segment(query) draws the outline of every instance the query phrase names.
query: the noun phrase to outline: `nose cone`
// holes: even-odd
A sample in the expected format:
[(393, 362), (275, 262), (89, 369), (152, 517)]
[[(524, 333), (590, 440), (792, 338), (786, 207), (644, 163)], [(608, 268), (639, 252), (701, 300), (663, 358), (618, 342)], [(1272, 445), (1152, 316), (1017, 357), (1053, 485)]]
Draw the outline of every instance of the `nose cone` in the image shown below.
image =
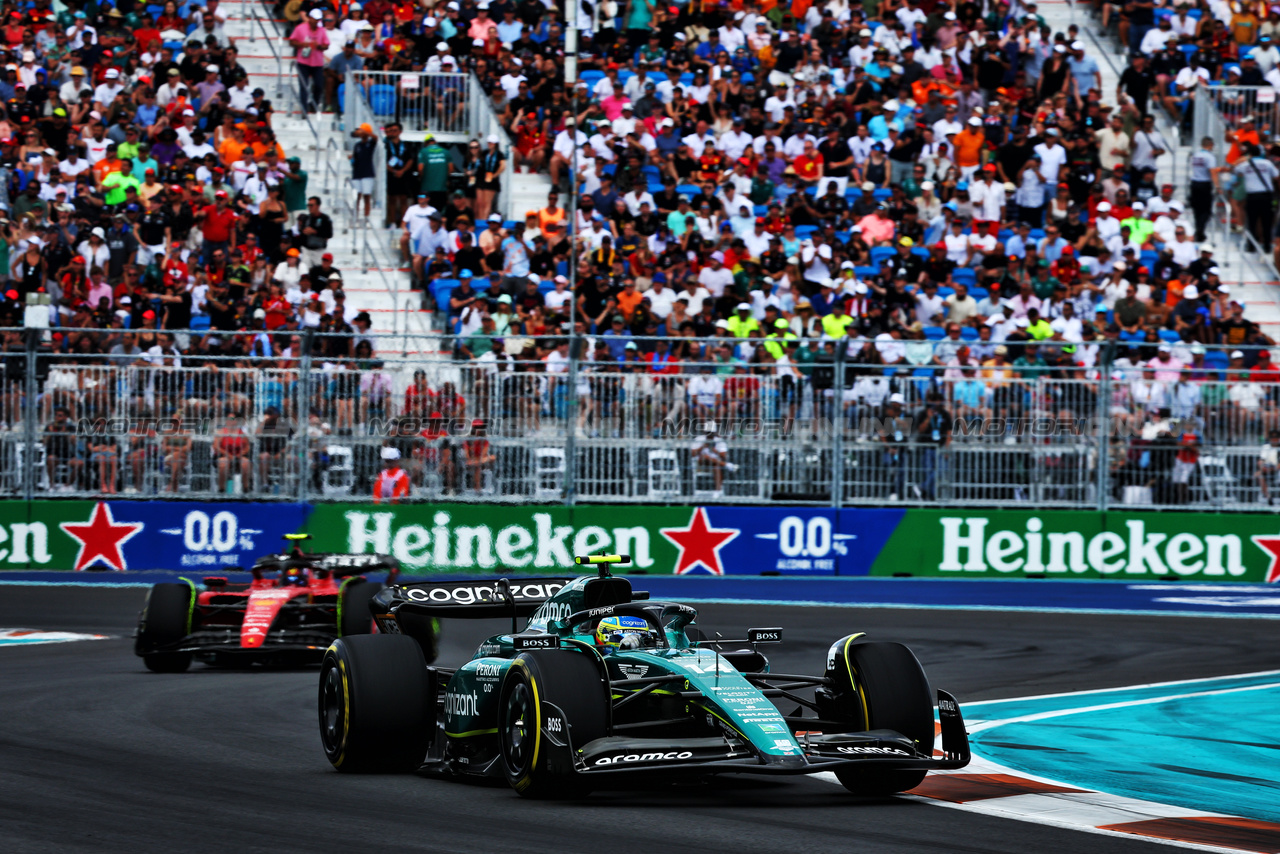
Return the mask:
[(766, 756), (762, 757), (765, 764), (785, 768), (801, 768), (808, 764), (807, 760), (801, 755), (785, 755), (783, 756)]

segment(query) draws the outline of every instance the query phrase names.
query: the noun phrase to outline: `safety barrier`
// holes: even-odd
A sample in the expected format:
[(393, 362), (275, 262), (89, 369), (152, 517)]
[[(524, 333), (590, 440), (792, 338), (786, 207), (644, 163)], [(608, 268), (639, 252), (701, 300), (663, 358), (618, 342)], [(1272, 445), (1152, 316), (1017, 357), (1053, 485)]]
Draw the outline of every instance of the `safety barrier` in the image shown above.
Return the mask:
[[(811, 341), (784, 349), (784, 339), (656, 339), (598, 336), (571, 347), (568, 340), (437, 336), (337, 336), (292, 332), (247, 334), (244, 354), (183, 357), (151, 333), (111, 333), (115, 354), (79, 353), (82, 331), (64, 330), (70, 353), (50, 352), (33, 331), (30, 351), (16, 330), (0, 355), (0, 492), (30, 499), (46, 495), (371, 501), (384, 447), (397, 448), (410, 485), (406, 501), (696, 503), (783, 501), (826, 506), (979, 506), (1014, 501), (1032, 506), (1104, 509), (1113, 505), (1255, 510), (1275, 494), (1280, 442), (1280, 372), (1246, 371), (1220, 347), (1201, 354), (1178, 342), (1163, 364), (1154, 341), (1131, 350), (1080, 344), (1071, 358), (1109, 363), (1109, 368), (1049, 367), (1012, 341), (1003, 355), (983, 340), (889, 341), (845, 350)], [(977, 363), (963, 366), (952, 357), (968, 346)], [(180, 333), (174, 337), (179, 348), (208, 333)], [(911, 360), (885, 366), (879, 345), (891, 359), (906, 351)]]
[(777, 504), (730, 507), (645, 505), (513, 506), (448, 503), (409, 505), (136, 501), (114, 499), (98, 501), (66, 500), (0, 504), (1, 570), (171, 570), (217, 574), (245, 569), (259, 556), (281, 550), (283, 534), (309, 532), (308, 551), (389, 554), (411, 575), (539, 574), (573, 572), (572, 556), (604, 550), (632, 555), (627, 571), (651, 575), (913, 577), (952, 579), (1033, 578), (1068, 580), (1263, 582), (1280, 580), (1280, 521), (1271, 515), (1031, 510), (830, 509)]

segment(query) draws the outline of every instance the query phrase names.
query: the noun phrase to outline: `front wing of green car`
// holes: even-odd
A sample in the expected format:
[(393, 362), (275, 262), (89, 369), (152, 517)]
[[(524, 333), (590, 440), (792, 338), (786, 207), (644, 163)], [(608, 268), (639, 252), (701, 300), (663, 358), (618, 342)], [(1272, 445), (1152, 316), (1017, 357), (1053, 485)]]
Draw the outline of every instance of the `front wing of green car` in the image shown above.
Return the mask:
[(933, 771), (965, 768), (971, 756), (963, 719), (954, 697), (944, 691), (937, 691), (938, 709), (942, 738), (940, 755), (936, 755), (932, 745), (915, 745), (904, 735), (888, 730), (841, 733), (793, 733), (786, 727), (781, 733), (763, 732), (752, 743), (730, 734), (714, 738), (662, 739), (611, 736), (574, 746), (568, 733), (543, 731), (548, 747), (565, 751), (578, 773), (591, 776), (626, 774), (701, 775), (736, 773), (771, 775), (803, 775), (858, 766), (870, 773), (914, 770)]
[(680, 696), (692, 710), (718, 722), (720, 736), (696, 738), (635, 738), (615, 735), (575, 745), (569, 731), (542, 733), (552, 749), (562, 749), (579, 773), (591, 775), (650, 772), (702, 774), (726, 773), (805, 774), (863, 765), (870, 771), (957, 769), (969, 764), (970, 750), (959, 705), (949, 693), (937, 691), (937, 704), (942, 740), (941, 756), (934, 756), (934, 744), (917, 744), (901, 733), (889, 730), (846, 732), (809, 732), (794, 719), (785, 718), (757, 684), (773, 676), (740, 673), (723, 657), (709, 650), (681, 650), (619, 652), (609, 657), (610, 670), (645, 675), (613, 682), (615, 691), (656, 690)]

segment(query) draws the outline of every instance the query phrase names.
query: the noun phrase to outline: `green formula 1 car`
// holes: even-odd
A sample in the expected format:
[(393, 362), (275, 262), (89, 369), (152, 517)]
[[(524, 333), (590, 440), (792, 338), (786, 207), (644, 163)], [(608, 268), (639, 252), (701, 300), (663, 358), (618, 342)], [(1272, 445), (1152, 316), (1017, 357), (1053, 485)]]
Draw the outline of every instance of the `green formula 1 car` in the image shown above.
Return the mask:
[[(743, 641), (706, 640), (695, 625), (696, 609), (683, 604), (653, 601), (607, 570), (609, 563), (628, 563), (626, 555), (577, 558), (579, 564), (600, 564), (598, 576), (406, 583), (385, 588), (370, 603), (379, 634), (338, 638), (324, 656), (319, 687), (319, 722), (325, 754), (339, 771), (414, 771), (449, 777), (498, 777), (526, 797), (580, 796), (607, 779), (736, 773), (792, 775), (832, 771), (849, 790), (862, 795), (894, 794), (918, 786), (929, 770), (964, 768), (971, 754), (959, 707), (952, 695), (936, 692), (943, 750), (936, 756), (933, 694), (919, 662), (907, 647), (851, 634), (832, 643), (821, 677), (772, 673), (759, 645), (782, 641), (782, 628), (751, 628)], [(434, 650), (436, 619), (511, 617), (513, 632), (489, 638), (457, 669), (430, 666), (423, 649)], [(515, 631), (519, 616), (529, 616), (523, 631)]]

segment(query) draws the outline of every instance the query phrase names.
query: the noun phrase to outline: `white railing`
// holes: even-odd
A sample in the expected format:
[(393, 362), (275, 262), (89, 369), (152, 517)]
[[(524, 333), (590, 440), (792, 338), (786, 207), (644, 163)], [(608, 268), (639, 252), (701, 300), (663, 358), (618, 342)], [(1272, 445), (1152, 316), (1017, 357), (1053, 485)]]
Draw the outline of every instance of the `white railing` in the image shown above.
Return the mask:
[(241, 5), (248, 10), (249, 17), (255, 22), (250, 25), (249, 41), (256, 43), (257, 39), (255, 29), (261, 32), (262, 37), (271, 53), (276, 64), (275, 91), (275, 97), (278, 101), (284, 98), (285, 90), (285, 82), (284, 66), (281, 51), (276, 48), (275, 41), (278, 37), (283, 44), (285, 40), (284, 35), (278, 32), (274, 33), (270, 32), (260, 10), (256, 0), (251, 0)]
[(348, 72), (343, 91), (344, 106), (350, 110), (352, 92), (357, 93), (366, 117), (361, 119), (377, 126), (384, 125), (393, 120), (400, 122), (406, 133), (411, 135), (429, 131), (445, 141), (460, 141), (469, 138), (476, 128), (474, 104), (476, 99), (471, 75), (464, 73), (426, 73), (371, 71)]
[[(643, 359), (583, 361), (574, 378), (547, 362), (452, 358), (449, 338), (373, 336), (373, 356), (353, 351), (351, 337), (288, 333), (276, 337), (292, 351), (248, 369), (232, 358), (203, 358), (178, 367), (145, 367), (135, 360), (43, 353), (32, 336), (24, 370), (0, 378), (0, 491), (13, 495), (130, 493), (195, 497), (232, 493), (263, 498), (368, 497), (381, 446), (400, 446), (414, 479), (415, 499), (433, 500), (448, 491), (473, 500), (686, 502), (779, 500), (839, 505), (990, 505), (1011, 502), (1105, 510), (1108, 505), (1253, 509), (1279, 484), (1267, 436), (1280, 426), (1280, 386), (1216, 365), (1158, 379), (1129, 368), (1083, 380), (1052, 372), (979, 368), (955, 377), (940, 367), (922, 372), (836, 359), (812, 363), (811, 376), (780, 376), (767, 359), (740, 366), (708, 358), (727, 339), (671, 341), (696, 362), (666, 363), (659, 374)], [(476, 418), (495, 457), (481, 473), (464, 466)], [(718, 468), (701, 454), (707, 421), (715, 421), (733, 467)], [(1186, 433), (1198, 435), (1194, 472), (1185, 468)], [(470, 336), (457, 344), (479, 353), (485, 342)], [(244, 436), (227, 448), (222, 435)], [(902, 411), (889, 409), (900, 394)]]
[[(513, 168), (511, 161), (512, 143), (477, 78), (472, 74), (349, 71), (344, 84), (342, 102), (345, 129), (351, 130), (367, 122), (376, 129), (394, 121), (400, 122), (406, 139), (420, 139), (429, 131), (439, 142), (460, 143), (475, 139), (483, 141), (491, 134), (498, 136), (508, 164), (500, 177), (498, 209), (508, 219), (514, 218), (510, 188)], [(380, 181), (375, 200), (379, 205), (385, 204), (385, 187)]]

